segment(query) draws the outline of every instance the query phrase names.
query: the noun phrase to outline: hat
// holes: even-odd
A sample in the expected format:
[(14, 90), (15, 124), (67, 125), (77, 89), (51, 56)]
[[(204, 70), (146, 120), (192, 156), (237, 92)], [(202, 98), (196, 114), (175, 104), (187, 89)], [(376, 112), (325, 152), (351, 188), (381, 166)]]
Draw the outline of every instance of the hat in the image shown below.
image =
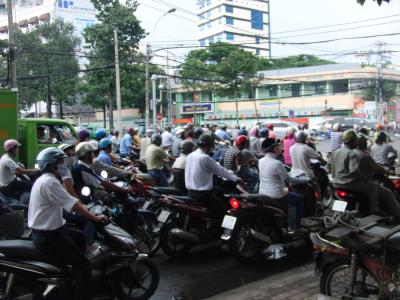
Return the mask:
[(182, 128), (179, 128), (178, 130), (177, 128), (176, 135), (180, 135), (186, 131)]
[(266, 138), (262, 144), (262, 149), (267, 152), (268, 151), (277, 145), (278, 145), (282, 142), (281, 141), (280, 139)]

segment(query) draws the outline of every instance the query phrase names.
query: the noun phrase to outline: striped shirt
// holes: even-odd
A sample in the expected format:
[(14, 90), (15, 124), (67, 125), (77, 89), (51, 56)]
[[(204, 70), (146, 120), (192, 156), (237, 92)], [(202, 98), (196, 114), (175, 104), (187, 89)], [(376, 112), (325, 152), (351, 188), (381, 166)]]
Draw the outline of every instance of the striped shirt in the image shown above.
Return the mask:
[(336, 150), (341, 148), (342, 146), (342, 132), (332, 132), (331, 135), (331, 151), (334, 152)]

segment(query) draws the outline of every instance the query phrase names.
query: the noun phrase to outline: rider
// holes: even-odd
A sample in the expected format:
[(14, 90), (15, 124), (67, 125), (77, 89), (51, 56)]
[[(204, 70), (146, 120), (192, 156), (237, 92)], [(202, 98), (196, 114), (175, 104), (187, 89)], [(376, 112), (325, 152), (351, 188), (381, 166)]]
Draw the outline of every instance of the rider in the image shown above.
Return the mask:
[(111, 140), (107, 138), (102, 138), (104, 139), (101, 139), (98, 145), (100, 150), (101, 150), (99, 155), (96, 159), (100, 161), (104, 164), (109, 166), (113, 166), (112, 157), (111, 159), (110, 154), (112, 150), (112, 144)]
[(122, 158), (126, 158), (130, 159), (132, 155), (131, 151), (136, 152), (140, 151), (140, 143), (139, 145), (135, 144), (133, 138), (136, 134), (136, 133), (135, 129), (131, 128), (129, 128), (122, 138), (120, 142), (120, 155)]
[(177, 158), (172, 167), (173, 172), (174, 176), (174, 186), (175, 188), (184, 192), (187, 192), (185, 185), (185, 170), (186, 160), (188, 155), (194, 151), (195, 145), (190, 141), (185, 141), (180, 144), (180, 149), (181, 155)]
[(383, 131), (381, 131), (377, 136), (375, 142), (375, 143), (371, 148), (371, 152), (372, 156), (377, 163), (382, 166), (389, 169), (390, 165), (388, 160), (389, 154), (394, 154), (395, 158), (399, 155), (397, 155), (397, 150), (391, 145), (387, 143), (388, 138), (387, 134)]
[(74, 211), (82, 216), (95, 222), (107, 222), (107, 217), (103, 216), (96, 216), (92, 214), (75, 198), (66, 191), (59, 180), (59, 170), (63, 168), (65, 155), (62, 150), (55, 148), (48, 148), (38, 153), (37, 160), (40, 169), (44, 174), (37, 180), (33, 186), (30, 200), (28, 216), (28, 226), (33, 229), (32, 234), (32, 238), (35, 245), (39, 250), (60, 263), (72, 266), (74, 277), (74, 300), (89, 300), (93, 299), (93, 286), (91, 276), (91, 265), (85, 255), (85, 250), (86, 244), (84, 235), (79, 231), (64, 226), (63, 213), (63, 209), (69, 212)]
[(245, 149), (249, 149), (249, 139), (245, 136), (241, 135), (243, 136), (238, 136), (235, 141), (235, 144), (225, 152), (224, 161), (224, 167), (229, 170), (231, 170), (235, 172), (238, 170), (239, 166), (239, 161), (238, 161), (240, 153)]
[(300, 179), (292, 177), (289, 174), (286, 170), (281, 160), (279, 160), (283, 150), (281, 141), (278, 139), (267, 138), (263, 143), (262, 147), (266, 154), (264, 158), (260, 159), (259, 163), (260, 183), (259, 193), (274, 199), (280, 200), (285, 202), (291, 206), (296, 208), (296, 212), (295, 216), (289, 213), (289, 229), (294, 230), (300, 227), (300, 221), (303, 215), (304, 206), (303, 199), (299, 194), (288, 191), (285, 184), (302, 184), (308, 182), (308, 179)]
[(89, 135), (90, 137), (89, 131), (85, 128), (80, 128), (78, 131), (78, 141), (77, 139), (76, 145), (80, 143), (80, 142), (84, 142), (89, 140)]
[(31, 181), (21, 178), (17, 177), (17, 175), (23, 175), (34, 176), (40, 174), (40, 170), (34, 169), (26, 169), (17, 164), (14, 160), (17, 156), (20, 145), (16, 140), (11, 139), (4, 142), (4, 148), (5, 154), (1, 157), (0, 162), (0, 191), (4, 196), (19, 199), (22, 194), (26, 192), (28, 193), (31, 191), (33, 183)]
[(162, 140), (161, 135), (157, 134), (153, 134), (151, 138), (152, 144), (147, 147), (145, 158), (147, 166), (148, 173), (158, 181), (159, 186), (168, 187), (169, 185), (167, 176), (164, 171), (164, 164), (166, 160), (175, 160), (173, 157), (169, 156), (163, 148), (161, 148)]
[(190, 154), (186, 159), (185, 174), (185, 185), (188, 191), (188, 195), (197, 201), (205, 203), (212, 211), (221, 215), (226, 212), (226, 208), (221, 204), (219, 199), (213, 195), (213, 175), (225, 178), (235, 182), (242, 182), (241, 179), (220, 165), (210, 157), (210, 155), (214, 147), (215, 140), (211, 133), (207, 133), (200, 136), (197, 142), (198, 149)]
[(227, 127), (224, 123), (223, 125), (220, 125), (218, 130), (217, 130), (215, 134), (223, 141), (230, 142), (232, 139), (230, 135), (229, 135), (227, 131)]
[(250, 151), (252, 151), (257, 158), (260, 158), (264, 156), (264, 154), (262, 150), (262, 146), (259, 137), (259, 129), (256, 127), (255, 127), (250, 130), (250, 143), (249, 147)]
[(330, 136), (331, 144), (331, 149), (332, 153), (336, 150), (341, 148), (343, 143), (342, 138), (343, 133), (341, 131), (340, 124), (336, 123), (332, 126), (332, 131)]
[(295, 136), (296, 130), (294, 127), (290, 126), (287, 130), (286, 136), (283, 142), (284, 150), (284, 163), (289, 166), (292, 166), (292, 161), (290, 152), (290, 148), (296, 143)]

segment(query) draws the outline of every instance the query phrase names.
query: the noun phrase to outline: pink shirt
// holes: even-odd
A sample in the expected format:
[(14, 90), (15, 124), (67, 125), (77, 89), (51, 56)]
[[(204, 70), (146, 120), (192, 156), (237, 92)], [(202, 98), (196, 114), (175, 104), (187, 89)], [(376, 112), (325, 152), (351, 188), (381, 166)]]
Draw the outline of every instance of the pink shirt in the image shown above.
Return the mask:
[(290, 148), (295, 142), (294, 136), (292, 136), (284, 139), (283, 143), (284, 147), (284, 163), (288, 165), (292, 165), (292, 163), (290, 153)]

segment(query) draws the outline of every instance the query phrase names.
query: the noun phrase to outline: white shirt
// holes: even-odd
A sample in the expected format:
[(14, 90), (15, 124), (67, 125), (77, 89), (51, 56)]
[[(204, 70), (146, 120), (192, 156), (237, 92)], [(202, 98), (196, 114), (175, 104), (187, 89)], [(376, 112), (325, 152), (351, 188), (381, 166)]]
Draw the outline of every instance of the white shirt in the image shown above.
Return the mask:
[(119, 142), (118, 138), (114, 135), (113, 135), (110, 140), (112, 144), (112, 153), (117, 153), (119, 146)]
[(301, 143), (295, 143), (294, 145), (290, 147), (290, 154), (292, 162), (292, 168), (301, 170), (306, 173), (308, 177), (313, 178), (315, 177), (311, 165), (310, 159), (319, 159), (320, 157), (318, 153), (313, 149), (305, 144)]
[(63, 212), (63, 208), (70, 213), (78, 200), (70, 195), (64, 188), (59, 180), (52, 174), (46, 173), (36, 180), (33, 186), (31, 193), (28, 214), (28, 226), (33, 229), (42, 230), (56, 230), (64, 225)]
[(188, 156), (184, 154), (180, 154), (182, 155), (177, 158), (172, 166), (173, 169), (185, 169), (186, 161), (187, 157)]
[(1, 157), (0, 162), (0, 186), (7, 186), (16, 178), (15, 171), (19, 167), (17, 164), (7, 152), (6, 154), (5, 154)]
[(277, 159), (275, 154), (271, 153), (267, 153), (264, 158), (260, 159), (259, 163), (260, 185), (259, 192), (261, 194), (267, 195), (268, 197), (276, 199), (280, 199), (286, 196), (287, 192), (285, 185), (285, 181), (289, 175), (285, 169), (283, 163)]
[(162, 136), (162, 147), (168, 147), (172, 145), (173, 140), (173, 136), (170, 132), (166, 131), (164, 131), (161, 136)]
[(237, 181), (239, 179), (238, 177), (221, 166), (216, 162), (208, 155), (204, 153), (200, 148), (196, 150), (186, 157), (185, 174), (185, 185), (188, 190), (203, 191), (211, 191), (213, 187), (213, 175), (216, 175), (220, 177), (226, 178), (233, 181)]

